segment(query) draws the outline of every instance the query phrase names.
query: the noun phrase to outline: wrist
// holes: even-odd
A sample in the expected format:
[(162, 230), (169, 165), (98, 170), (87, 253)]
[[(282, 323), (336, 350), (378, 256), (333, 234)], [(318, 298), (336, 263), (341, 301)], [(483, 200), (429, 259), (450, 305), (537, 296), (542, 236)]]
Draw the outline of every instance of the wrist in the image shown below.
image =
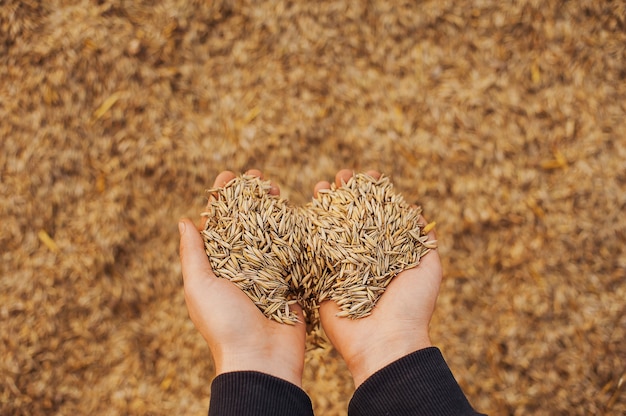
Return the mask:
[(280, 354), (269, 354), (258, 351), (248, 353), (239, 351), (223, 351), (214, 355), (216, 375), (232, 372), (241, 371), (254, 371), (266, 374), (283, 379), (301, 388), (302, 386), (303, 360), (302, 358), (299, 363), (297, 358), (291, 359)]
[(355, 388), (357, 388), (373, 374), (390, 364), (414, 352), (426, 348), (433, 347), (427, 333), (419, 335), (394, 337), (394, 339), (371, 344), (351, 357), (346, 362), (349, 370), (353, 377)]

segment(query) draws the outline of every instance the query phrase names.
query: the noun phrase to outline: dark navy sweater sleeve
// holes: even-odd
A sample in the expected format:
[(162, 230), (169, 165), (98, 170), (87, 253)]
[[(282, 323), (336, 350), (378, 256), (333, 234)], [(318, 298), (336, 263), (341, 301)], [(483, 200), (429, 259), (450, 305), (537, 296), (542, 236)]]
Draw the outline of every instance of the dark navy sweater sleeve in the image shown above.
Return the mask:
[(432, 347), (414, 352), (392, 363), (370, 376), (355, 392), (350, 402), (348, 412), (349, 416), (367, 416), (392, 415), (396, 416), (411, 415), (434, 415), (443, 416), (478, 415), (471, 406), (449, 369), (439, 349)]
[(239, 371), (221, 374), (214, 379), (211, 386), (211, 397), (208, 416), (228, 416), (232, 415), (245, 416), (313, 416), (311, 400), (304, 391), (295, 385), (285, 380), (259, 372), (249, 371)]

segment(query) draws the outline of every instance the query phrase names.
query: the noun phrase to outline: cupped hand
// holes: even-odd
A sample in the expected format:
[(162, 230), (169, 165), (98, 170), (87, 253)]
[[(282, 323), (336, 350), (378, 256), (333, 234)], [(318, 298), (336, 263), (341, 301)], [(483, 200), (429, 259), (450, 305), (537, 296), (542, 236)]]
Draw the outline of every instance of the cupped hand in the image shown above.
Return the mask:
[[(356, 388), (363, 383), (369, 376), (396, 360), (418, 350), (432, 346), (429, 336), (429, 325), (434, 309), (442, 277), (441, 264), (437, 250), (432, 250), (421, 259), (418, 266), (399, 273), (391, 282), (373, 310), (371, 315), (365, 318), (353, 319), (336, 316), (340, 309), (334, 301), (325, 301), (320, 306), (320, 317), (323, 329), (331, 342), (344, 359), (353, 377)], [(336, 176), (335, 180), (338, 187), (349, 180), (353, 173), (348, 170), (342, 170)], [(315, 187), (315, 197), (319, 190), (330, 188), (329, 182), (319, 182)], [(380, 173), (372, 170), (366, 173), (375, 178), (380, 178)], [(436, 240), (433, 230), (429, 234), (429, 240)]]
[[(203, 240), (199, 231), (189, 219), (182, 219), (179, 223), (180, 239), (180, 254), (184, 284), (185, 299), (191, 319), (208, 344), (213, 355), (217, 375), (234, 371), (258, 371), (284, 379), (301, 387), (304, 362), (305, 342), (305, 328), (302, 310), (297, 304), (291, 308), (298, 314), (300, 322), (293, 325), (280, 324), (265, 317), (243, 291), (228, 280), (216, 277), (205, 252)], [(234, 173), (226, 171), (216, 177), (214, 187), (221, 187), (235, 177)], [(246, 173), (261, 177), (261, 171), (251, 170)], [(272, 185), (270, 194), (278, 195), (279, 189)]]

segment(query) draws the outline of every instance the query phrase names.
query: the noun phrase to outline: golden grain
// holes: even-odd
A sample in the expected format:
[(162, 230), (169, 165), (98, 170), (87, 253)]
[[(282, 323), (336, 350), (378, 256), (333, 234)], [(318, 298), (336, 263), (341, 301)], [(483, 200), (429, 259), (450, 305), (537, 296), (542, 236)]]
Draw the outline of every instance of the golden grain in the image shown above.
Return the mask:
[(394, 192), (391, 182), (384, 176), (377, 180), (358, 173), (340, 187), (320, 191), (318, 198), (303, 208), (291, 208), (287, 202), (269, 194), (269, 182), (247, 174), (237, 177), (221, 188), (215, 188), (208, 191), (211, 196), (205, 214), (207, 221), (203, 235), (206, 251), (216, 275), (230, 280), (242, 289), (267, 317), (282, 323), (295, 323), (298, 316), (287, 306), (296, 302), (301, 303), (310, 332), (319, 329), (318, 305), (328, 299), (335, 301), (342, 311), (337, 315), (355, 319), (369, 315), (388, 284), (400, 271), (417, 265), (421, 257), (436, 246), (436, 241), (428, 241), (424, 228), (418, 223), (421, 211), (406, 204), (401, 196)]
[(285, 209), (286, 202), (268, 194), (271, 183), (249, 175), (242, 175), (232, 180), (223, 187), (210, 189), (206, 191), (211, 195), (207, 208), (207, 221), (202, 235), (205, 241), (205, 248), (215, 274), (219, 277), (228, 279), (242, 289), (267, 317), (282, 323), (292, 323), (297, 321), (297, 315), (287, 307), (293, 296), (286, 278), (293, 264), (287, 260), (296, 256), (288, 252), (294, 249), (285, 243), (289, 237), (285, 233), (290, 227), (283, 227), (282, 233), (279, 224), (288, 224), (291, 211)]
[[(325, 260), (323, 272), (317, 276), (317, 302), (329, 299), (336, 301), (341, 310), (338, 316), (356, 318), (369, 315), (388, 284), (402, 270), (416, 266), (423, 255), (436, 246), (436, 241), (427, 241), (423, 228), (418, 222), (421, 212), (420, 208), (411, 208), (400, 195), (395, 193), (389, 179), (384, 176), (377, 180), (365, 174), (356, 174), (339, 188), (332, 184), (331, 189), (318, 192), (318, 198), (306, 207), (308, 242), (315, 249), (307, 252), (316, 254), (317, 258)], [(334, 270), (336, 264), (341, 264), (340, 271)], [(359, 296), (365, 296), (366, 300), (359, 301)], [(373, 281), (379, 282), (374, 286)]]

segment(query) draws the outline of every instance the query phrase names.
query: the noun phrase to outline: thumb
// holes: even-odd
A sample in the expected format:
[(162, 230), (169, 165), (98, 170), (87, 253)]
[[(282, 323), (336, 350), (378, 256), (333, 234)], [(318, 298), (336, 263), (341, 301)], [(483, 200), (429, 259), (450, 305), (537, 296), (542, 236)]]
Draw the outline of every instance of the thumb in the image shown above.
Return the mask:
[(204, 242), (199, 232), (191, 221), (185, 217), (179, 221), (178, 225), (180, 236), (180, 256), (182, 267), (182, 271), (184, 283), (191, 283), (191, 281), (201, 276), (206, 276), (207, 273), (212, 274), (210, 263), (204, 249)]

